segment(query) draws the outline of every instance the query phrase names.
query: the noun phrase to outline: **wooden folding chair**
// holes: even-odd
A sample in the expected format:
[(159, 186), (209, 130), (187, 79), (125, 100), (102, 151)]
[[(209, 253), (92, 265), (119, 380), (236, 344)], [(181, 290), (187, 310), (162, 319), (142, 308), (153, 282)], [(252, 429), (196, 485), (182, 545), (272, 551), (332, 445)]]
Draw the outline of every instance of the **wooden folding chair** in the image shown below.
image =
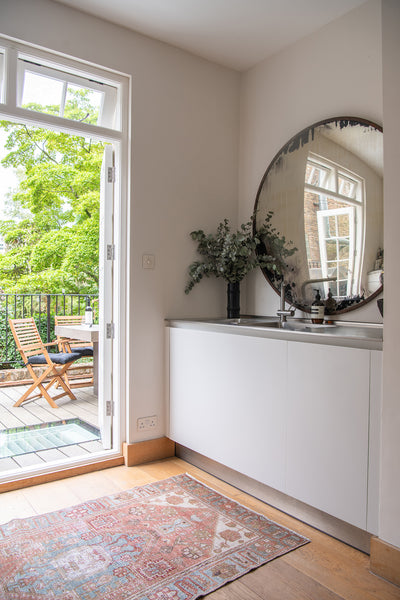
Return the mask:
[[(40, 335), (33, 317), (21, 319), (9, 319), (9, 323), (18, 349), (27, 368), (34, 382), (13, 406), (20, 406), (23, 402), (32, 400), (39, 397), (44, 397), (53, 408), (58, 408), (55, 400), (67, 395), (72, 399), (76, 399), (66, 381), (66, 372), (73, 362), (81, 357), (81, 354), (76, 352), (67, 352), (49, 353), (46, 346), (57, 345), (57, 341), (46, 344), (42, 342)], [(63, 392), (52, 397), (48, 391), (55, 383), (62, 387)], [(39, 377), (35, 372), (34, 366), (42, 366), (47, 367)], [(30, 396), (36, 389), (38, 394)]]
[[(57, 340), (60, 352), (77, 352), (81, 354), (81, 357), (93, 357), (93, 345), (92, 343), (70, 338), (63, 337), (58, 335)], [(70, 388), (84, 387), (93, 385), (93, 366), (92, 369), (92, 373), (89, 380), (87, 381), (79, 381), (88, 379), (86, 375), (67, 374), (68, 384)], [(81, 315), (55, 315), (55, 325), (82, 325), (85, 317)]]

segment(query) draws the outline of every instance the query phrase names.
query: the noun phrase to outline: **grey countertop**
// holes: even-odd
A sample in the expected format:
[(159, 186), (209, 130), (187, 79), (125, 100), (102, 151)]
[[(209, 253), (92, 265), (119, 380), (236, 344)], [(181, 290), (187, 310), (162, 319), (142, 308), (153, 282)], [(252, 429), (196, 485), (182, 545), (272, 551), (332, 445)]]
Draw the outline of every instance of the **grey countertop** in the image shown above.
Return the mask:
[(334, 321), (334, 324), (325, 324), (317, 325), (306, 319), (288, 318), (286, 323), (280, 323), (278, 317), (268, 317), (245, 315), (237, 319), (212, 318), (206, 319), (187, 318), (183, 319), (175, 318), (166, 319), (166, 326), (176, 328), (192, 329), (238, 335), (242, 335), (311, 343), (357, 348), (373, 350), (382, 350), (383, 344), (383, 325), (379, 324), (339, 321)]

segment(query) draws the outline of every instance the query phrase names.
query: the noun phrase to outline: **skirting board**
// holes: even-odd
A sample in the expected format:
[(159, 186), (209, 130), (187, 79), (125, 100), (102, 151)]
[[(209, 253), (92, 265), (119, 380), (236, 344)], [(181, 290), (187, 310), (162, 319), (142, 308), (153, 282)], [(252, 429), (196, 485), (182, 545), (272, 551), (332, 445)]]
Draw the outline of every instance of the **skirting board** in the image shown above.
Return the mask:
[(181, 445), (176, 444), (176, 456), (234, 486), (262, 501), (333, 537), (342, 541), (368, 554), (370, 553), (370, 546), (371, 534), (291, 497), (206, 457)]
[(371, 572), (399, 586), (400, 586), (400, 549), (374, 536), (371, 540), (370, 567)]
[(123, 454), (126, 466), (133, 466), (142, 464), (153, 461), (175, 456), (175, 442), (165, 437), (129, 444), (125, 442), (123, 445)]

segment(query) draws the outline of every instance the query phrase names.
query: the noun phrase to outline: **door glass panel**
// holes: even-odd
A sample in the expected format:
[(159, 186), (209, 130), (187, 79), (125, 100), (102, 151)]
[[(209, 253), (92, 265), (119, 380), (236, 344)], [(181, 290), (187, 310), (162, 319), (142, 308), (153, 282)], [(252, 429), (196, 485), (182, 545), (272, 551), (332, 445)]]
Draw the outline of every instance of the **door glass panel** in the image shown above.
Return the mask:
[(348, 259), (349, 257), (349, 243), (346, 241), (344, 240), (339, 242), (339, 255), (340, 259)]
[(342, 237), (347, 236), (349, 236), (349, 220), (348, 215), (338, 215), (337, 219), (338, 225), (338, 235)]
[(326, 243), (326, 249), (327, 261), (331, 261), (336, 259), (336, 242), (333, 240), (327, 240)]

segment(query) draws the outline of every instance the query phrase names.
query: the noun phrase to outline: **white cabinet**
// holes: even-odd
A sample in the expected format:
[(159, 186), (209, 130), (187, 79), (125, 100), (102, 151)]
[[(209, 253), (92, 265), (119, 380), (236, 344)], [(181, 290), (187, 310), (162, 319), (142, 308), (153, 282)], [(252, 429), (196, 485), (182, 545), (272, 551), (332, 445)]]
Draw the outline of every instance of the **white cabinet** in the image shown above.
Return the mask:
[(366, 530), (367, 508), (369, 407), (369, 385), (370, 351), (366, 350), (292, 342), (288, 348), (288, 394), (286, 464), (286, 493), (306, 503), (358, 527)]
[(287, 380), (286, 375), (287, 345), (286, 341), (184, 329), (170, 328), (170, 427), (169, 438), (210, 458), (279, 490), (283, 490), (284, 478), (285, 410)]
[(209, 331), (198, 329), (171, 327), (169, 331), (170, 421), (169, 437), (178, 443), (205, 456), (342, 520), (373, 533), (377, 533), (380, 428), (381, 369), (382, 353), (378, 351)]

